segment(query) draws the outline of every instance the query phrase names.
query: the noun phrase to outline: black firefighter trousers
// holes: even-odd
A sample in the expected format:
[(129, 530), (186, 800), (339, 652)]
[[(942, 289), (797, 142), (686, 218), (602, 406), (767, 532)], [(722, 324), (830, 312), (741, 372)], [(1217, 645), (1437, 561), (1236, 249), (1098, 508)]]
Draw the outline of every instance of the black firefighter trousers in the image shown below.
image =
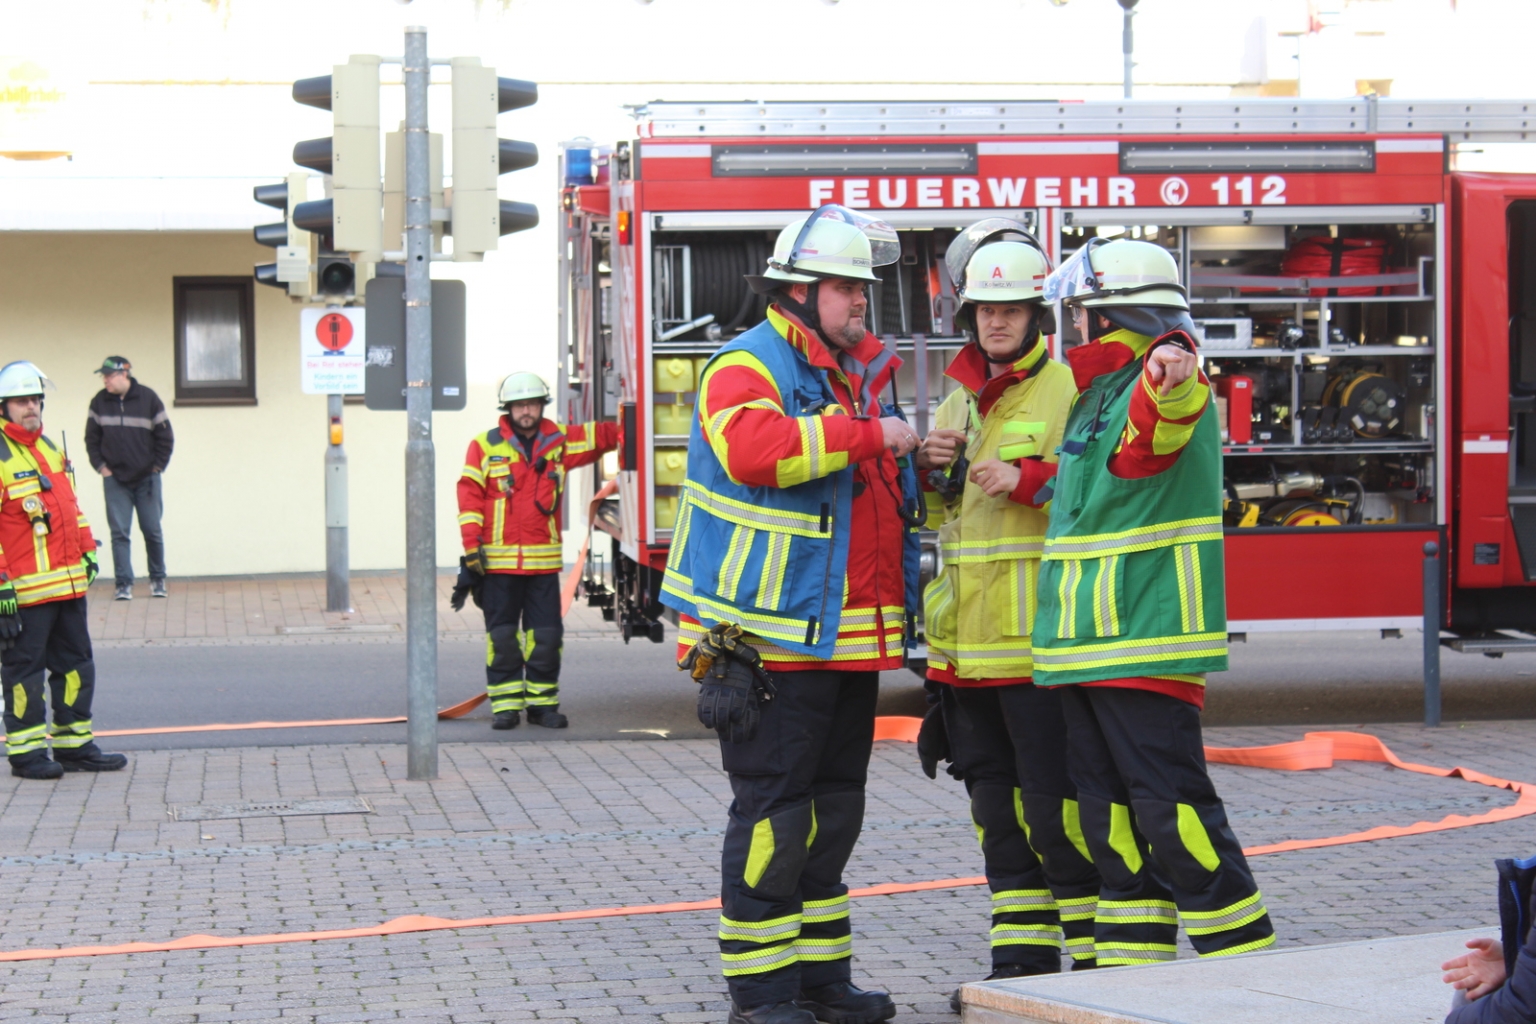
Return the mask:
[(478, 599), (484, 614), (487, 638), (487, 693), (494, 713), (532, 708), (554, 709), (559, 706), (558, 684), (563, 634), (561, 599), (558, 572), (524, 575), (494, 572), (484, 575)]
[(879, 673), (814, 670), (774, 674), (778, 693), (764, 708), (757, 736), (747, 743), (721, 742), (722, 761), (734, 791), (722, 852), (722, 909), (718, 933), (724, 972), (733, 1002), (743, 1008), (791, 1000), (804, 990), (852, 978), (848, 891), (841, 878), (862, 827), (868, 765), (872, 748)]
[(1030, 973), (1054, 973), (1060, 970), (1063, 942), (1076, 967), (1094, 967), (1094, 918), (1100, 882), (1081, 829), (1077, 790), (1067, 772), (1066, 730), (1059, 692), (1026, 684), (972, 688), (941, 683), (940, 700), (955, 773), (965, 782), (992, 896), (991, 945), (993, 969), (1006, 965), (1021, 966)]
[(1260, 893), (1206, 769), (1198, 708), (1174, 697), (1136, 688), (1060, 686), (1068, 736), (1069, 770), (1078, 789), (1083, 833), (1103, 881), (1095, 918), (1095, 948), (1100, 966), (1147, 963), (1176, 958), (1177, 921), (1182, 918), (1192, 945), (1201, 956), (1232, 955), (1272, 946), (1275, 934)]
[(47, 722), (48, 703), (44, 698), (45, 680), (51, 693), (53, 716), (51, 739), (56, 759), (89, 757), (95, 753), (91, 714), (95, 680), (93, 654), (87, 623), (86, 597), (22, 606), (19, 611), (24, 628), (15, 646), (0, 654), (0, 685), (4, 691), (4, 716), (7, 755), (13, 766), (47, 758), (50, 735)]

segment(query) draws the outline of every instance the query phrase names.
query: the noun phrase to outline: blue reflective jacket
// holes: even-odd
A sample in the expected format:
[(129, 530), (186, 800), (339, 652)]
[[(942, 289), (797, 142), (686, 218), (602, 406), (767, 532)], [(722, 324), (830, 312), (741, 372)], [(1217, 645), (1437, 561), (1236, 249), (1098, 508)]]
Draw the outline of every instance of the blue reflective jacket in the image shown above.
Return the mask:
[[(694, 417), (690, 432), (687, 477), (680, 500), (661, 597), (662, 603), (700, 621), (706, 628), (720, 622), (735, 622), (748, 632), (797, 654), (830, 660), (839, 631), (851, 525), (854, 475), (852, 466), (784, 489), (734, 482), (703, 434), (699, 415)], [(729, 352), (746, 351), (763, 364), (778, 392), (785, 415), (808, 418), (839, 404), (824, 369), (817, 368), (766, 320), (721, 348), (710, 362)], [(918, 534), (913, 524), (904, 533), (904, 600), (909, 623), (913, 621), (918, 593)], [(865, 380), (862, 408), (881, 408), (881, 415), (902, 415), (894, 406), (881, 406), (868, 389), (891, 357), (886, 353), (865, 367), (855, 368)], [(909, 464), (901, 467), (902, 499), (909, 517), (922, 507), (915, 470)]]

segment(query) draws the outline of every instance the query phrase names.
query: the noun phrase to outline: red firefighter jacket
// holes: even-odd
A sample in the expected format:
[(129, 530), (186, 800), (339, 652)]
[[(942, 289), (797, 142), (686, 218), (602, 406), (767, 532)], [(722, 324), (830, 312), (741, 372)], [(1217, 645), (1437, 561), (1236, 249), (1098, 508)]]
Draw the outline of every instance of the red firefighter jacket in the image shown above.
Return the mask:
[(620, 426), (608, 422), (563, 426), (546, 419), (541, 420), (530, 445), (518, 438), (507, 416), (502, 416), (497, 427), (470, 442), (457, 491), (462, 542), (467, 552), (482, 547), (487, 572), (525, 575), (555, 573), (562, 568), (560, 506), (564, 491), (566, 470), (593, 463), (620, 444)]
[(63, 454), (46, 438), (8, 422), (4, 424), (0, 456), (0, 579), (13, 585), (21, 606), (84, 597), (88, 588), (83, 556), (97, 548), (87, 521), (81, 513)]

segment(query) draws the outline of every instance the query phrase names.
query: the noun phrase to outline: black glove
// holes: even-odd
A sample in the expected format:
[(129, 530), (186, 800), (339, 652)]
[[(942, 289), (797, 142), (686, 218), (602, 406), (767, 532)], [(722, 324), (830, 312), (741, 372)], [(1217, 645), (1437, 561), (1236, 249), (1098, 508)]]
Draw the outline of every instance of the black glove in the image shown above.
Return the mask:
[(771, 676), (763, 669), (760, 655), (742, 639), (743, 633), (738, 625), (723, 623), (716, 625), (701, 638), (678, 663), (681, 670), (689, 670), (693, 678), (701, 683), (696, 712), (702, 724), (716, 731), (722, 741), (737, 743), (750, 741), (756, 734), (761, 716), (761, 704), (772, 699), (775, 689)]
[(465, 569), (477, 576), (483, 576), (485, 572), (485, 564), (483, 546), (477, 546), (474, 550), (467, 553), (461, 558), (461, 569)]
[(936, 779), (936, 771), (939, 761), (952, 762), (952, 756), (941, 704), (934, 703), (927, 711), (920, 728), (917, 740), (917, 750), (923, 772), (931, 779)]
[(483, 573), (477, 573), (468, 566), (468, 555), (460, 558), (460, 567), (457, 579), (450, 598), (450, 605), (454, 611), (462, 610), (468, 597), (473, 596), (476, 607), (481, 607), (480, 591), (484, 578)]
[(17, 596), (13, 586), (7, 582), (0, 585), (0, 651), (9, 649), (17, 643), (23, 629), (23, 624), (20, 616)]

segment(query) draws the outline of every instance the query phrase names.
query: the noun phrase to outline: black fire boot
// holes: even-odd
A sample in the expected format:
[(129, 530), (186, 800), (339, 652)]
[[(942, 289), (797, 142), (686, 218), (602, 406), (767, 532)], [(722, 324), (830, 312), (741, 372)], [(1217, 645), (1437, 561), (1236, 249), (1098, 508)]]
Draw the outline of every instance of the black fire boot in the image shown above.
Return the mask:
[(19, 763), (11, 763), (11, 775), (25, 779), (44, 780), (57, 779), (65, 773), (60, 764), (50, 759), (46, 755)]
[(861, 990), (845, 980), (820, 987), (802, 990), (796, 1004), (812, 1013), (817, 1021), (827, 1024), (873, 1024), (895, 1017), (896, 1008), (889, 995), (885, 992)]
[(516, 728), (520, 723), (520, 712), (516, 710), (498, 712), (494, 714), (491, 727), (495, 730), (508, 730)]
[[(1035, 971), (1021, 964), (1002, 964), (996, 966), (991, 974), (984, 980), (988, 981), (1029, 976), (1044, 973), (1056, 973), (1050, 972)], [(956, 988), (950, 998), (950, 1006), (953, 1013), (960, 1014), (962, 1009), (960, 994), (960, 989)]]
[(66, 752), (55, 748), (54, 757), (63, 772), (104, 772), (117, 771), (126, 767), (128, 760), (125, 755), (118, 753), (103, 753), (95, 743), (91, 742), (75, 750)]
[(783, 1002), (767, 1004), (746, 1009), (741, 1009), (732, 1001), (727, 1024), (816, 1024), (816, 1019), (811, 1013), (792, 1002)]
[(565, 729), (568, 725), (568, 717), (557, 710), (557, 706), (552, 707), (531, 707), (527, 709), (529, 724), (554, 729)]

